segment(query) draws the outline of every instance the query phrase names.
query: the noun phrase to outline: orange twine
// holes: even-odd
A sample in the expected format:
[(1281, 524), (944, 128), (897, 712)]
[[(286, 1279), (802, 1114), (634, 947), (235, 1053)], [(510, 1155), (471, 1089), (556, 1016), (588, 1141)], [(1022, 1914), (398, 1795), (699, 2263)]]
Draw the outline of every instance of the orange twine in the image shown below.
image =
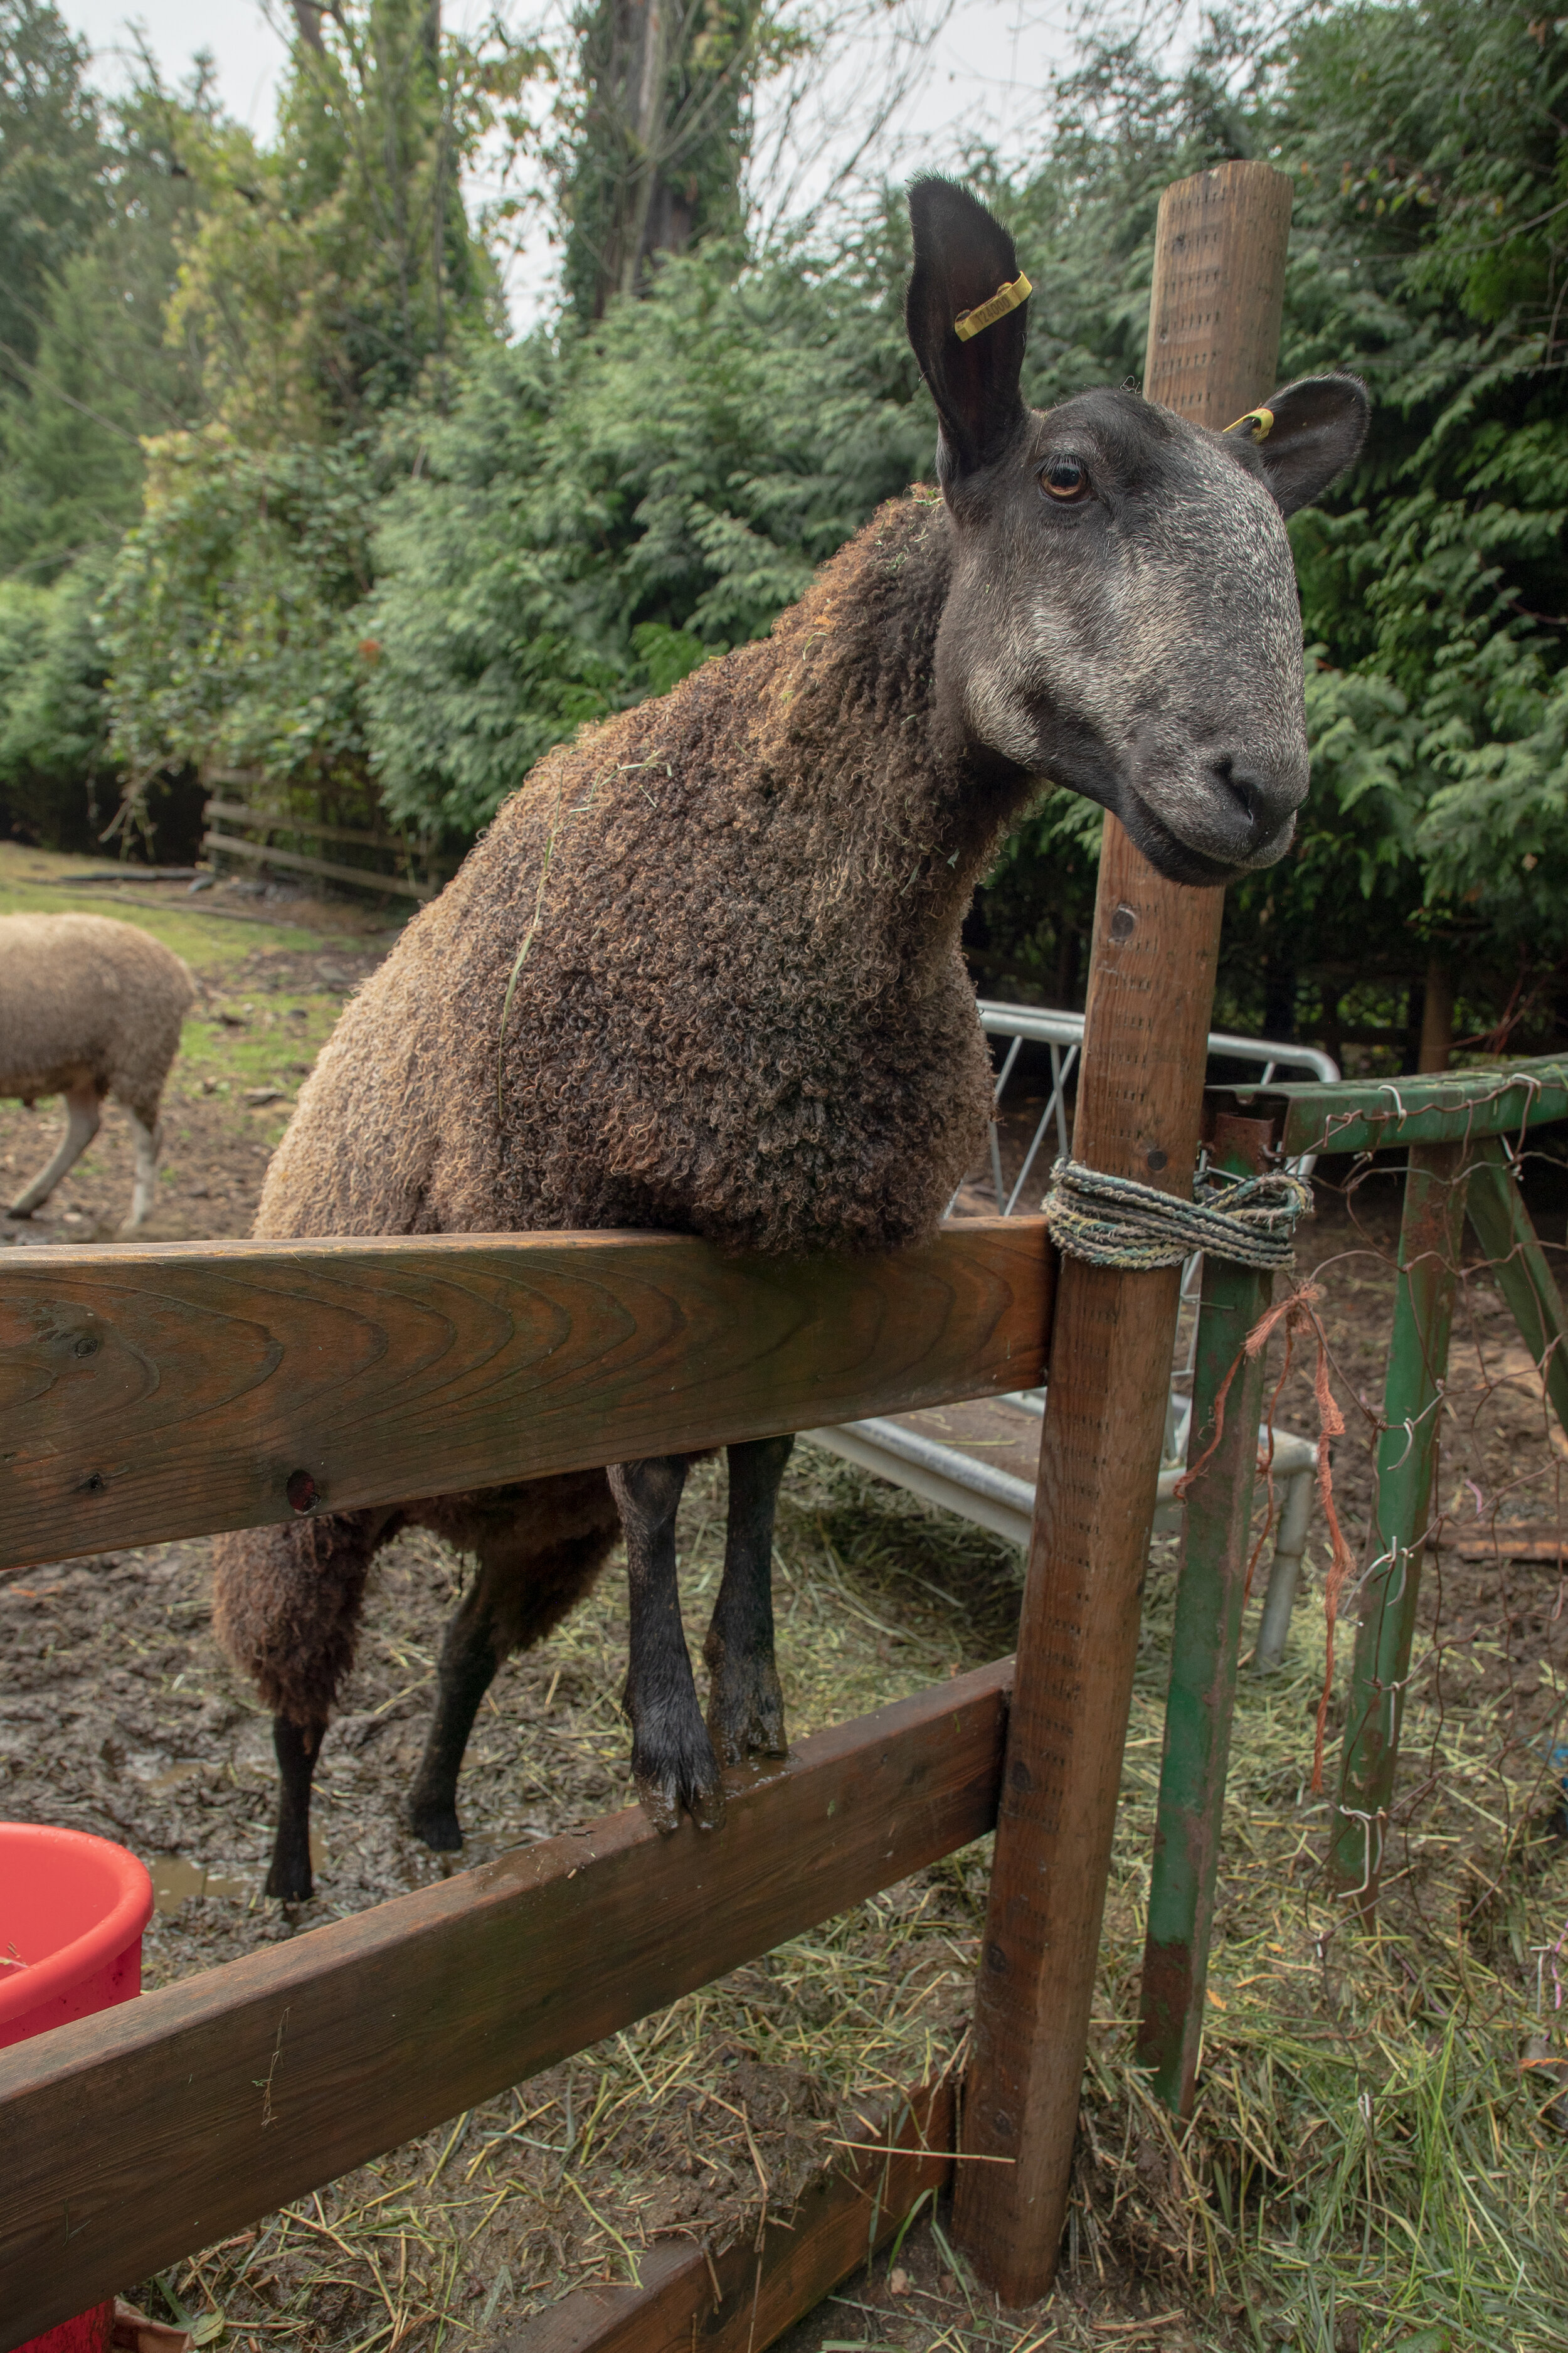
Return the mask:
[(1329, 1440), (1343, 1435), (1346, 1425), (1330, 1387), (1328, 1344), (1316, 1308), (1323, 1294), (1315, 1284), (1305, 1281), (1265, 1312), (1247, 1335), (1243, 1349), (1226, 1373), (1215, 1399), (1215, 1433), (1205, 1451), (1176, 1483), (1175, 1495), (1182, 1502), (1222, 1440), (1228, 1388), (1243, 1361), (1258, 1357), (1281, 1323), (1285, 1331), (1285, 1357), (1268, 1410), (1268, 1510), (1265, 1526), (1248, 1560), (1244, 1599), (1250, 1594), (1253, 1571), (1274, 1519), (1272, 1461), (1274, 1410), (1289, 1369), (1295, 1334), (1311, 1332), (1317, 1340), (1317, 1358), (1313, 1384), (1320, 1427), (1316, 1479), (1331, 1543), (1331, 1562), (1324, 1590), (1327, 1644), (1326, 1670), (1317, 1714), (1311, 1785), (1314, 1795), (1321, 1792), (1326, 1723), (1332, 1685), (1338, 1608), (1353, 1564), (1341, 1527), (1334, 1499)]

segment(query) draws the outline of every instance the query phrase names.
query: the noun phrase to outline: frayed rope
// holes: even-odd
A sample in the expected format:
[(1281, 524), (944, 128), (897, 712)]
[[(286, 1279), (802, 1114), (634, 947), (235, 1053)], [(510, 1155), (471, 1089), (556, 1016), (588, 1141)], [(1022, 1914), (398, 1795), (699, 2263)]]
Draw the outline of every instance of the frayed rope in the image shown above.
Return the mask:
[(1107, 1175), (1066, 1156), (1056, 1162), (1044, 1210), (1052, 1239), (1062, 1252), (1092, 1263), (1135, 1271), (1177, 1265), (1196, 1250), (1267, 1271), (1292, 1266), (1294, 1225), (1311, 1207), (1310, 1188), (1303, 1180), (1283, 1170), (1237, 1180), (1210, 1174), (1191, 1199), (1131, 1179)]

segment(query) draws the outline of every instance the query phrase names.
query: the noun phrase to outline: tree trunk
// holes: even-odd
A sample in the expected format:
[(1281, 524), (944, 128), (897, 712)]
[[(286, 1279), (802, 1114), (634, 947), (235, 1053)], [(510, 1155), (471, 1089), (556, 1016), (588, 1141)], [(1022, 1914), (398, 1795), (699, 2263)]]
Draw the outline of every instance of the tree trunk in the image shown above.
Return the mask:
[(1429, 960), (1426, 976), (1417, 1067), (1420, 1073), (1440, 1072), (1447, 1070), (1451, 1051), (1456, 996), (1455, 978), (1451, 968), (1435, 953)]
[(738, 179), (745, 144), (744, 100), (756, 69), (752, 0), (744, 0), (737, 26), (713, 51), (708, 18), (695, 0), (598, 0), (582, 22), (581, 66), (586, 99), (563, 204), (572, 222), (566, 265), (567, 287), (579, 317), (600, 317), (612, 296), (642, 294), (655, 254), (679, 253), (707, 230), (738, 221)]

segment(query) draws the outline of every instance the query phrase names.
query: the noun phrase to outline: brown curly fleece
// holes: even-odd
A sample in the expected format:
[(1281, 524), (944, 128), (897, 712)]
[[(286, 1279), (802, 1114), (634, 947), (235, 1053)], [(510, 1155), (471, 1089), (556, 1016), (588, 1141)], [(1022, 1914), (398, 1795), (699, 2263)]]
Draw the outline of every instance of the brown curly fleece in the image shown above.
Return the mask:
[[(984, 1136), (992, 1074), (958, 941), (970, 896), (1028, 786), (1016, 770), (945, 743), (931, 701), (934, 644), (950, 584), (953, 525), (939, 499), (919, 492), (884, 507), (763, 640), (709, 662), (667, 696), (594, 727), (542, 759), (441, 896), (412, 921), (391, 956), (345, 1009), (273, 1158), (254, 1229), (258, 1237), (638, 1227), (692, 1231), (732, 1250), (881, 1251), (929, 1236)], [(349, 1659), (368, 1556), (389, 1530), (381, 1514), (359, 1514), (353, 1540), (300, 1526), (220, 1539), (216, 1627), (280, 1714), (319, 1723)], [(614, 1540), (615, 1511), (602, 1476), (591, 1500), (574, 1493), (570, 1517), (603, 1536), (576, 1551), (584, 1591)], [(439, 1525), (484, 1560), (499, 1535), (479, 1498), (445, 1498)], [(556, 1543), (552, 1481), (525, 1496), (541, 1552)], [(436, 1521), (435, 1505), (409, 1504), (402, 1517)]]
[[(597, 726), (542, 759), (447, 890), (410, 924), (394, 954), (347, 1009), (310, 1078), (269, 1171), (255, 1228), (258, 1236), (656, 1226), (770, 1252), (886, 1250), (928, 1234), (984, 1135), (990, 1070), (957, 944), (962, 916), (1012, 807), (931, 744), (928, 698), (935, 636), (947, 590), (952, 525), (941, 502), (916, 495), (884, 508), (764, 640), (708, 663), (668, 695)], [(515, 959), (526, 944), (504, 1034), (501, 1008)], [(499, 1059), (506, 1117), (496, 1115)]]

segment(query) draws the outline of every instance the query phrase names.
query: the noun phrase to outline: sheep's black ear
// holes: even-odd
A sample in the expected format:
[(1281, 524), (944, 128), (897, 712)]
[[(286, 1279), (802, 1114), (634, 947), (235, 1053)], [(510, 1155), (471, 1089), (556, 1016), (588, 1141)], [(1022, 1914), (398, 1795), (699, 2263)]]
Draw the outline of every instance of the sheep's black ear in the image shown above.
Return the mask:
[(1273, 420), (1259, 439), (1265, 412), (1256, 410), (1227, 430), (1251, 438), (1278, 504), (1287, 517), (1319, 496), (1358, 455), (1366, 434), (1371, 406), (1363, 385), (1352, 375), (1334, 375), (1302, 379), (1273, 394), (1266, 406)]
[(1024, 414), (1019, 382), (1026, 338), (1026, 304), (1017, 304), (965, 340), (955, 330), (955, 321), (984, 305), (1020, 276), (1013, 238), (977, 199), (954, 183), (936, 176), (921, 176), (909, 189), (915, 260), (906, 296), (906, 322), (911, 345), (937, 408), (942, 435), (938, 462), (944, 483), (993, 462), (1005, 448)]

